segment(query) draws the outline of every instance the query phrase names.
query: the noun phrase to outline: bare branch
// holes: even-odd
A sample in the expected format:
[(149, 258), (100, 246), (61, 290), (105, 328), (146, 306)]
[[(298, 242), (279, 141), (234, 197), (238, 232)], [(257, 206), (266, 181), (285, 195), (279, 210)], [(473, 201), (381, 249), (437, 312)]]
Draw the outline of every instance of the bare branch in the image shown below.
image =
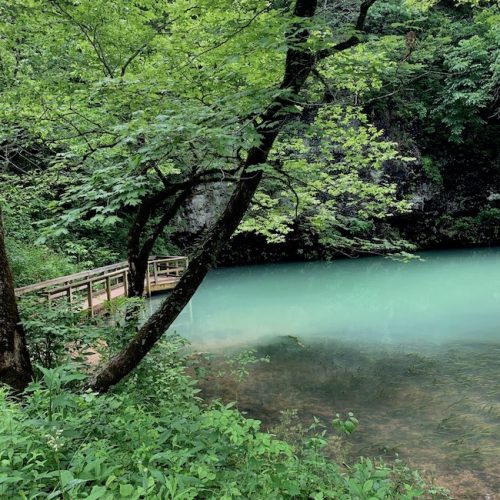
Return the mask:
[(104, 71), (109, 77), (114, 78), (114, 72), (108, 63), (105, 57), (104, 52), (96, 36), (96, 29), (92, 30), (86, 25), (78, 21), (56, 0), (49, 0), (52, 5), (67, 19), (76, 26), (78, 27), (93, 48), (99, 61), (100, 61), (103, 66)]
[(377, 0), (364, 0), (361, 4), (359, 14), (355, 26), (356, 33), (346, 40), (338, 43), (331, 47), (321, 50), (317, 54), (317, 60), (319, 61), (332, 55), (352, 47), (360, 43), (366, 20), (369, 9)]

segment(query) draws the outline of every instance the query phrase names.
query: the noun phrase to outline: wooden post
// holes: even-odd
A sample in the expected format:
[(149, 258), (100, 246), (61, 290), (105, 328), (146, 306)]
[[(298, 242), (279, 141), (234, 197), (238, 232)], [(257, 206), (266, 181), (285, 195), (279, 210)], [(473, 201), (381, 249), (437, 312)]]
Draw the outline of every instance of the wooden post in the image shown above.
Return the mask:
[(107, 300), (110, 301), (111, 301), (112, 297), (111, 292), (111, 281), (109, 276), (107, 277), (106, 278), (106, 286)]
[(128, 297), (128, 272), (126, 269), (123, 274), (124, 293), (124, 297)]
[(146, 288), (147, 296), (150, 297), (151, 297), (151, 289), (150, 274), (149, 263), (147, 267), (146, 278)]
[(87, 284), (87, 293), (88, 305), (90, 310), (90, 314), (92, 318), (94, 315), (93, 304), (92, 285), (92, 281), (90, 280)]
[(70, 305), (71, 307), (73, 304), (73, 297), (72, 288), (70, 285), (67, 290), (67, 298), (68, 302)]
[(158, 282), (158, 276), (157, 261), (154, 261), (153, 264), (154, 282), (156, 285)]

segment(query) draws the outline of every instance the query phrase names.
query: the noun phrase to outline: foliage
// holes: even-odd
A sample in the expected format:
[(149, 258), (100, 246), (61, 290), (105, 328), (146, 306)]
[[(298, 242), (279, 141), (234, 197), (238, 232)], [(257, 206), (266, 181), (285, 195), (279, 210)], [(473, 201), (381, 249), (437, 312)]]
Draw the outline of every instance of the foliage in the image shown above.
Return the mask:
[(481, 208), (476, 216), (461, 216), (453, 218), (449, 216), (442, 216), (436, 222), (437, 226), (442, 233), (465, 244), (483, 244), (493, 239), (496, 240), (500, 235), (499, 229), (500, 215), (500, 210), (496, 208), (488, 207)]
[(178, 342), (170, 338), (148, 362), (113, 394), (101, 396), (75, 390), (85, 377), (68, 364), (50, 370), (40, 367), (40, 379), (29, 387), (26, 401), (22, 407), (6, 398), (5, 391), (0, 394), (0, 495), (11, 498), (34, 498), (41, 495), (53, 498), (229, 498), (267, 498), (404, 499), (415, 498), (423, 493), (422, 482), (411, 477), (399, 482), (401, 467), (395, 469), (363, 459), (344, 472), (320, 453), (327, 441), (323, 434), (313, 436), (294, 446), (262, 432), (258, 421), (244, 418), (229, 405), (215, 403), (205, 408), (196, 397), (195, 382), (184, 374)]
[(474, 18), (474, 31), (462, 39), (450, 50), (445, 54), (443, 67), (448, 73), (446, 84), (439, 96), (442, 103), (436, 107), (435, 112), (449, 128), (454, 140), (460, 141), (466, 125), (469, 124), (477, 128), (486, 123), (483, 114), (495, 102), (500, 80), (500, 11), (494, 9), (477, 14)]
[[(150, 236), (167, 206), (171, 186), (232, 185), (248, 150), (261, 142), (254, 126), (277, 98), (293, 99), (288, 119), (266, 165), (257, 165), (265, 177), (239, 230), (264, 235), (268, 242), (282, 242), (297, 228), (328, 249), (341, 252), (392, 252), (408, 246), (384, 224), (412, 208), (388, 174), (392, 165), (405, 169), (411, 160), (384, 130), (383, 121), (400, 121), (421, 136), (424, 150), (422, 173), (435, 184), (444, 184), (444, 170), (434, 154), (438, 141), (474, 144), (484, 124), (498, 119), (500, 22), (497, 3), (477, 1), (450, 2), (379, 0), (373, 8), (366, 42), (323, 61), (308, 81), (305, 92), (297, 97), (279, 88), (288, 44), (305, 25), (311, 30), (308, 48), (320, 51), (352, 36), (359, 3), (326, 2), (319, 15), (301, 25), (291, 14), (290, 2), (255, 1), (57, 0), (0, 0), (0, 143), (2, 147), (1, 202), (5, 206), (9, 250), (18, 286), (123, 258), (127, 230), (140, 208), (157, 199), (145, 236)], [(113, 393), (99, 398), (83, 389), (84, 374), (65, 364), (77, 350), (85, 374), (88, 349), (108, 358), (134, 333), (110, 318), (88, 322), (84, 316), (62, 307), (41, 312), (37, 304), (25, 304), (23, 314), (33, 357), (38, 363), (39, 380), (32, 385), (23, 407), (1, 395), (0, 444), (0, 495), (15, 498), (200, 498), (412, 498), (426, 493), (421, 480), (398, 465), (394, 470), (365, 459), (345, 471), (322, 455), (328, 439), (316, 423), (291, 444), (261, 432), (258, 421), (243, 418), (232, 406), (215, 403), (207, 408), (197, 399), (195, 383), (185, 375), (179, 341), (170, 338)], [(489, 206), (479, 213), (443, 223), (466, 240), (475, 239), (477, 222), (497, 233), (498, 209)], [(241, 383), (256, 358), (250, 352), (229, 361), (229, 372)], [(347, 436), (359, 423), (349, 413), (345, 420), (337, 415), (332, 426)], [(169, 235), (181, 224), (173, 219), (166, 230)]]
[[(55, 160), (61, 168), (72, 170), (74, 189), (68, 189), (64, 202), (71, 202), (70, 210), (65, 215), (65, 223), (72, 223), (90, 212), (89, 220), (97, 225), (113, 225), (125, 215), (121, 210), (136, 206), (144, 194), (158, 192), (163, 177), (173, 180), (192, 169), (198, 173), (225, 165), (236, 149), (256, 143), (250, 127), (242, 127), (237, 118), (261, 110), (270, 95), (269, 83), (276, 83), (279, 65), (270, 73), (263, 70), (270, 51), (283, 41), (275, 35), (284, 31), (287, 20), (281, 21), (280, 10), (265, 2), (222, 2), (192, 6), (189, 2), (179, 1), (161, 5), (156, 2), (133, 2), (129, 6), (115, 0), (112, 8), (98, 8), (94, 2), (82, 2), (77, 5), (53, 1), (46, 9), (36, 3), (28, 3), (13, 17), (6, 17), (2, 29), (7, 33), (23, 31), (23, 42), (17, 49), (25, 65), (18, 69), (18, 78), (13, 77), (15, 59), (12, 47), (5, 43), (5, 50), (12, 55), (7, 61), (4, 97), (9, 104), (4, 110), (5, 124), (14, 118), (19, 122), (26, 116), (30, 131), (35, 136), (43, 136), (61, 151)], [(31, 121), (33, 113), (43, 113), (45, 119)], [(277, 48), (278, 59), (283, 60), (283, 46)], [(48, 29), (45, 34), (39, 30), (39, 21)], [(239, 60), (240, 54), (245, 54), (245, 62)]]
[(442, 185), (443, 181), (442, 175), (438, 164), (432, 158), (428, 156), (422, 156), (422, 167), (427, 178), (434, 183), (438, 185)]
[[(386, 161), (405, 159), (398, 154), (394, 144), (383, 139), (383, 132), (371, 125), (358, 107), (331, 105), (320, 110), (301, 138), (286, 135), (277, 147), (276, 158), (282, 178), (276, 175), (263, 185), (247, 218), (241, 226), (240, 231), (253, 231), (265, 235), (270, 242), (283, 241), (286, 235), (296, 227), (302, 227), (317, 235), (321, 244), (326, 248), (348, 251), (353, 249), (371, 251), (388, 247), (385, 241), (382, 245), (373, 238), (376, 234), (376, 222), (409, 210), (410, 206), (406, 200), (397, 200), (396, 186), (388, 181), (382, 169)], [(394, 248), (403, 243), (392, 241)]]
[[(85, 339), (81, 337), (82, 333), (88, 333), (90, 329), (87, 323), (84, 330), (81, 326), (84, 319), (80, 314), (74, 312), (64, 303), (56, 303), (49, 307), (42, 298), (29, 296), (20, 301), (20, 312), (29, 342), (30, 353), (35, 363), (46, 368), (52, 368), (68, 361), (68, 354), (67, 347), (72, 343), (77, 351), (85, 351), (86, 345)], [(98, 337), (93, 336), (94, 343)]]
[[(63, 173), (69, 179), (58, 199), (49, 204), (42, 238), (64, 238), (81, 225), (87, 231), (100, 230), (111, 240), (115, 226), (129, 223), (131, 215), (146, 201), (162, 193), (165, 187), (192, 181), (203, 183), (231, 183), (247, 150), (260, 141), (251, 122), (280, 94), (279, 85), (287, 46), (282, 34), (296, 28), (287, 2), (245, 2), (190, 3), (180, 0), (161, 5), (156, 2), (133, 2), (128, 6), (115, 0), (112, 7), (101, 10), (92, 2), (67, 3), (53, 0), (45, 9), (36, 2), (26, 2), (25, 9), (14, 8), (15, 15), (7, 16), (1, 26), (6, 40), (22, 32), (21, 42), (14, 47), (6, 41), (2, 46), (6, 54), (2, 95), (5, 101), (3, 137), (9, 140), (20, 126), (35, 138), (42, 136), (52, 151), (48, 169)], [(380, 39), (328, 59), (291, 111), (298, 119), (288, 124), (269, 164), (251, 213), (239, 230), (264, 234), (269, 242), (282, 242), (297, 226), (320, 237), (321, 244), (344, 251), (353, 248), (365, 251), (396, 250), (405, 244), (396, 238), (384, 243), (379, 222), (409, 208), (381, 170), (388, 161), (403, 160), (394, 143), (386, 140), (360, 108), (361, 96), (381, 87), (386, 74), (396, 66), (385, 51), (386, 38)], [(312, 21), (310, 45), (318, 50), (351, 33), (357, 5), (338, 13), (327, 10)], [(322, 107), (325, 80), (336, 98), (331, 106)], [(87, 245), (73, 242), (82, 253), (90, 253)], [(309, 106), (320, 110), (310, 120)], [(350, 95), (356, 95), (357, 103), (350, 103)]]
[(17, 286), (22, 286), (76, 272), (82, 269), (108, 264), (117, 260), (121, 250), (113, 248), (113, 237), (119, 232), (120, 228), (105, 233), (97, 229), (89, 235), (88, 224), (81, 222), (73, 227), (71, 235), (56, 234), (49, 242), (41, 237), (41, 221), (47, 217), (47, 211), (70, 182), (69, 177), (56, 170), (34, 171), (20, 177), (5, 173), (0, 175), (1, 190), (0, 199), (4, 211), (8, 250)]
[[(113, 7), (100, 9), (96, 2), (15, 2), (3, 0), (0, 27), (0, 91), (4, 105), (0, 111), (0, 141), (5, 147), (5, 165), (28, 183), (49, 187), (50, 196), (43, 195), (43, 211), (34, 220), (47, 219), (48, 223), (37, 228), (37, 238), (45, 247), (10, 245), (21, 284), (55, 274), (51, 265), (63, 249), (66, 259), (82, 268), (109, 262), (124, 252), (114, 242), (123, 241), (136, 207), (169, 185), (195, 179), (232, 184), (235, 170), (248, 149), (259, 140), (251, 124), (277, 94), (286, 48), (283, 35), (294, 21), (287, 2), (168, 2), (112, 2)], [(296, 117), (282, 132), (251, 211), (239, 230), (265, 235), (268, 242), (282, 242), (295, 230), (327, 247), (342, 252), (390, 252), (408, 248), (398, 235), (387, 231), (387, 223), (412, 208), (390, 177), (390, 165), (405, 163), (404, 144), (395, 145), (381, 123), (401, 121), (424, 150), (423, 173), (438, 184), (434, 142), (467, 141), (473, 148), (475, 139), (498, 116), (499, 58), (499, 14), (497, 2), (426, 2), (378, 0), (370, 11), (368, 41), (324, 60), (309, 80), (306, 91), (292, 110)], [(340, 6), (330, 2), (312, 22), (311, 48), (323, 48), (351, 33), (358, 5)], [(34, 268), (41, 251), (49, 255), (47, 270)], [(173, 219), (167, 229), (168, 236), (183, 223)], [(36, 166), (38, 179), (24, 176)], [(172, 248), (171, 242), (160, 241), (161, 248)], [(227, 190), (221, 189), (221, 202)]]
[(344, 420), (342, 420), (339, 414), (336, 414), (336, 418), (332, 422), (333, 427), (344, 434), (349, 435), (353, 433), (356, 429), (359, 424), (359, 422), (352, 412), (349, 412), (347, 418)]
[(498, 90), (500, 74), (498, 68), (500, 49), (498, 6), (495, 2), (477, 2), (471, 7), (469, 2), (461, 2), (457, 5), (442, 2), (425, 13), (405, 9), (398, 1), (388, 1), (375, 4), (371, 17), (376, 32), (384, 35), (383, 52), (390, 63), (381, 74), (381, 83), (378, 88), (370, 92), (365, 102), (371, 107), (386, 113), (389, 109), (393, 119), (402, 118), (407, 126), (420, 126), (425, 134), (436, 134), (441, 142), (463, 142), (484, 132), (482, 126), (488, 123), (493, 124), (498, 112)]
[[(256, 349), (239, 349), (235, 352), (228, 352), (220, 356), (213, 355), (208, 353), (198, 353), (195, 358), (194, 367), (194, 372), (198, 378), (214, 377), (217, 387), (222, 379), (228, 379), (234, 382), (234, 400), (237, 406), (238, 402), (240, 387), (248, 378), (250, 374), (250, 367), (259, 363), (270, 363), (270, 356), (256, 357)], [(216, 397), (221, 397), (218, 393)]]
[(67, 304), (63, 301), (53, 301), (49, 306), (43, 298), (28, 295), (19, 302), (21, 315), (28, 340), (31, 355), (35, 363), (45, 368), (52, 368), (73, 361), (83, 362), (90, 356), (97, 356), (100, 361), (113, 354), (123, 346), (130, 333), (123, 320), (124, 312), (128, 305), (135, 305), (138, 301), (139, 311), (142, 305), (142, 299), (116, 299), (109, 303), (104, 304), (103, 314), (90, 319), (87, 311), (81, 311), (78, 307)]
[(256, 350), (254, 349), (246, 349), (233, 354), (226, 354), (225, 361), (227, 366), (222, 368), (217, 375), (221, 377), (228, 376), (234, 379), (237, 383), (241, 383), (245, 381), (249, 374), (248, 368), (251, 365), (264, 362), (269, 363), (270, 359), (268, 356), (259, 358), (255, 356)]
[(75, 271), (77, 267), (68, 256), (62, 253), (53, 246), (35, 244), (38, 238), (36, 222), (45, 216), (46, 205), (47, 201), (46, 195), (50, 189), (49, 183), (26, 183), (17, 179), (13, 176), (0, 174), (0, 181), (2, 188), (0, 192), (0, 201), (2, 205), (5, 219), (5, 230), (7, 237), (7, 247), (17, 287), (67, 274)]

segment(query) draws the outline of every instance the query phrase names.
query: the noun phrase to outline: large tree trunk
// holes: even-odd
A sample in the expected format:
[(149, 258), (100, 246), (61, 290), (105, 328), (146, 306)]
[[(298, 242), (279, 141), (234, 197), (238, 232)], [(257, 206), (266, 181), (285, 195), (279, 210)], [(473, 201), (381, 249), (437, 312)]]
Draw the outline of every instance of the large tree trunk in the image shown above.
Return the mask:
[[(315, 55), (304, 45), (309, 35), (308, 30), (295, 27), (289, 41), (291, 46), (287, 53), (285, 68), (281, 89), (290, 91), (289, 96), (277, 98), (262, 116), (256, 128), (261, 136), (260, 145), (251, 149), (243, 166), (241, 177), (222, 214), (208, 234), (195, 256), (191, 259), (188, 269), (175, 289), (163, 303), (156, 313), (152, 315), (127, 346), (100, 369), (89, 382), (89, 387), (98, 392), (105, 392), (134, 369), (170, 326), (189, 301), (201, 283), (244, 216), (258, 187), (263, 174), (260, 170), (247, 171), (251, 168), (265, 163), (276, 138), (282, 126), (293, 113), (287, 110), (302, 87), (315, 65)], [(298, 17), (312, 17), (316, 10), (317, 0), (297, 0), (294, 14)]]
[(17, 391), (22, 391), (32, 379), (33, 373), (26, 343), (24, 331), (21, 323), (15, 296), (11, 271), (5, 248), (1, 209), (0, 211), (0, 382), (8, 384)]
[(142, 297), (144, 293), (144, 287), (149, 256), (144, 256), (140, 253), (131, 256), (129, 253), (128, 261), (129, 265), (128, 282), (128, 298), (138, 297)]
[(147, 256), (144, 260), (141, 250), (141, 240), (147, 224), (152, 214), (153, 209), (153, 202), (150, 200), (145, 200), (139, 208), (129, 232), (127, 240), (127, 256), (129, 265), (128, 282), (128, 297), (142, 297), (144, 290), (144, 284), (147, 265)]

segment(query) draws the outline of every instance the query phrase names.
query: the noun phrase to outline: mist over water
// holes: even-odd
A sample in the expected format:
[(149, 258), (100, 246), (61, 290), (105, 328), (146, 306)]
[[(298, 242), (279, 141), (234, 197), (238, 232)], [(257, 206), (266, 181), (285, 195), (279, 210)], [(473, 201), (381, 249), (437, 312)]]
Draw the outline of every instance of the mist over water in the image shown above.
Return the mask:
[[(240, 406), (251, 416), (262, 419), (265, 425), (272, 425), (280, 419), (280, 411), (295, 408), (304, 422), (316, 415), (327, 423), (336, 412), (353, 411), (361, 421), (359, 431), (352, 437), (352, 455), (378, 456), (388, 460), (400, 457), (452, 489), (456, 498), (483, 498), (500, 492), (500, 248), (421, 252), (422, 261), (403, 263), (377, 257), (351, 260), (238, 267), (212, 271), (186, 308), (171, 328), (192, 342), (194, 349), (217, 352), (240, 347), (252, 347), (271, 358), (271, 364), (256, 365), (241, 391)], [(153, 297), (150, 306), (153, 310), (161, 298)]]

